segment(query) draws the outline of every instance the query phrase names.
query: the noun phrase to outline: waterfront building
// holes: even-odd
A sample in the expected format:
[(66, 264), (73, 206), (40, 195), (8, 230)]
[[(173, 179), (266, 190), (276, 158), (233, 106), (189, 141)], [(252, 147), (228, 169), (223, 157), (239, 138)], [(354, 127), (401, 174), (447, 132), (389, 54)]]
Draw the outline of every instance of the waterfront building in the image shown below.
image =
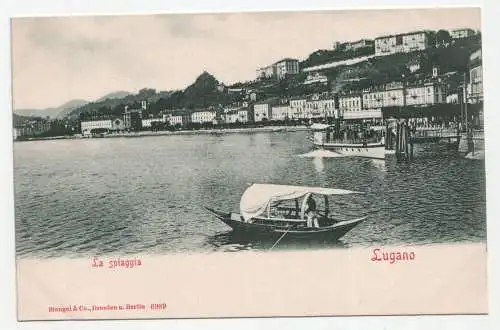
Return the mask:
[(240, 123), (239, 122), (239, 115), (237, 110), (230, 110), (226, 112), (225, 112), (223, 116), (223, 119), (226, 124)]
[(470, 70), (469, 75), (470, 79), (469, 84), (469, 93), (468, 98), (470, 103), (476, 103), (483, 102), (483, 81), (482, 58), (482, 53), (481, 48), (470, 55), (470, 61), (469, 66)]
[(362, 107), (362, 96), (360, 93), (354, 92), (352, 93), (347, 93), (339, 95), (339, 110), (344, 114), (344, 118), (347, 112), (357, 112), (361, 111)]
[(191, 122), (194, 123), (201, 123), (199, 124), (206, 123), (213, 123), (216, 119), (217, 114), (216, 111), (196, 111), (198, 112), (193, 112), (191, 115)]
[(383, 106), (386, 107), (392, 107), (403, 106), (404, 104), (403, 83), (401, 82), (392, 82), (385, 85), (385, 90), (383, 93)]
[(394, 82), (381, 86), (377, 86), (371, 89), (365, 90), (364, 89), (362, 97), (363, 99), (363, 109), (375, 109), (384, 107), (399, 106), (403, 106), (404, 102), (403, 95), (403, 86), (402, 82)]
[(247, 123), (248, 121), (248, 111), (247, 109), (237, 108), (228, 108), (230, 109), (225, 109), (222, 120), (226, 123), (228, 124), (235, 123)]
[(384, 56), (399, 53), (406, 53), (420, 50), (424, 50), (429, 48), (429, 39), (427, 31), (419, 31), (403, 34), (393, 35), (380, 37), (375, 39), (375, 56)]
[(95, 129), (107, 129), (112, 130), (113, 126), (112, 120), (110, 119), (106, 119), (104, 120), (100, 120), (82, 121), (81, 124), (81, 130), (82, 134), (87, 135), (91, 134), (91, 131)]
[(363, 91), (362, 95), (363, 101), (363, 108), (364, 110), (371, 109), (375, 109), (384, 107), (384, 103), (385, 91), (383, 87), (378, 86), (373, 88), (369, 89)]
[(257, 78), (270, 78), (275, 77), (279, 79), (283, 79), (286, 75), (290, 75), (299, 73), (299, 62), (297, 59), (285, 58), (268, 66), (257, 69)]
[(81, 134), (88, 135), (92, 133), (92, 130), (101, 129), (106, 129), (110, 131), (123, 131), (128, 128), (125, 123), (123, 119), (117, 117), (113, 118), (107, 118), (87, 120), (81, 121), (80, 124)]
[(272, 107), (271, 110), (271, 120), (274, 121), (283, 121), (288, 118), (288, 117), (290, 113), (290, 107), (287, 103), (287, 105), (277, 105)]
[(13, 134), (15, 139), (22, 137), (34, 136), (48, 132), (52, 126), (52, 121), (43, 119), (36, 120), (32, 120), (24, 121), (15, 126)]
[(475, 33), (475, 31), (469, 28), (463, 28), (459, 29), (455, 29), (449, 32), (452, 39), (458, 39), (467, 38), (474, 35)]
[(425, 82), (422, 84), (415, 85), (411, 85), (407, 86), (406, 91), (406, 104), (410, 106), (415, 106), (432, 105), (440, 103), (444, 103), (446, 101), (443, 84), (436, 82), (431, 82)]
[(142, 103), (142, 109), (135, 109), (129, 110), (127, 106), (125, 109), (123, 117), (123, 121), (126, 129), (129, 129), (137, 131), (141, 129), (142, 127), (142, 113), (146, 106), (146, 104), (144, 100)]
[(271, 106), (269, 103), (263, 102), (259, 102), (255, 104), (254, 105), (254, 122), (257, 122), (266, 121), (270, 119), (270, 110)]
[[(431, 79), (433, 80), (420, 81), (406, 85), (403, 89), (403, 82), (393, 82), (382, 86), (378, 86), (370, 89), (364, 90), (362, 95), (363, 101), (363, 110), (378, 109), (385, 107), (400, 107), (405, 105), (414, 106), (421, 106), (432, 105), (445, 102), (446, 101), (444, 84), (438, 79)], [(404, 90), (406, 94), (404, 98)]]
[(162, 119), (164, 118), (150, 118), (146, 119), (143, 119), (142, 122), (142, 127), (145, 128), (150, 128), (152, 127), (153, 123), (162, 123), (166, 122)]
[(315, 94), (309, 97), (306, 102), (305, 108), (306, 114), (306, 118), (316, 118), (335, 117), (335, 100), (332, 96), (327, 93), (321, 95)]
[(175, 110), (171, 112), (171, 113), (163, 115), (164, 122), (169, 124), (171, 126), (185, 126), (191, 122), (191, 115), (184, 111), (180, 110)]
[(289, 119), (303, 119), (307, 118), (306, 109), (307, 98), (301, 97), (299, 98), (292, 98), (289, 103), (290, 111)]
[(239, 110), (238, 111), (238, 118), (239, 122), (244, 123), (250, 122), (249, 121), (249, 113), (248, 109), (241, 109)]
[(185, 124), (183, 120), (183, 116), (181, 115), (173, 115), (169, 117), (169, 121), (168, 121), (171, 126), (181, 125), (182, 127)]

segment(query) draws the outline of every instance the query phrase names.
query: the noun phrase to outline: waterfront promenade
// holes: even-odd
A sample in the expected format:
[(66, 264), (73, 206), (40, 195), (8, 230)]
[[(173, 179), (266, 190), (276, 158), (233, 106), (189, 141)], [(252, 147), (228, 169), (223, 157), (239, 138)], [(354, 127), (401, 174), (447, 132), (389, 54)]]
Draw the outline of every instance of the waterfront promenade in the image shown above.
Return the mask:
[(204, 129), (190, 130), (168, 131), (147, 131), (131, 132), (113, 133), (90, 137), (86, 137), (79, 134), (75, 135), (71, 135), (50, 137), (35, 137), (27, 138), (24, 140), (13, 140), (16, 142), (46, 140), (75, 139), (98, 138), (131, 138), (153, 136), (187, 135), (221, 134), (248, 133), (263, 132), (286, 131), (290, 132), (293, 131), (303, 131), (308, 130), (308, 126), (267, 126), (265, 127), (239, 128), (222, 128)]

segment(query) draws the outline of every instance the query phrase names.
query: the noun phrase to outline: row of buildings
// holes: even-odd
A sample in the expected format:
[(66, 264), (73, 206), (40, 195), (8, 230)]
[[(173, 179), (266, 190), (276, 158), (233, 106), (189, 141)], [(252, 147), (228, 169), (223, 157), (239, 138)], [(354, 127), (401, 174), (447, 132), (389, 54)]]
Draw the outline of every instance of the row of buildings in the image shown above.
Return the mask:
[[(341, 46), (344, 51), (349, 51), (372, 47), (374, 50), (374, 56), (385, 56), (400, 53), (408, 53), (416, 51), (421, 51), (432, 47), (436, 47), (437, 43), (432, 36), (435, 32), (431, 31), (414, 31), (414, 32), (383, 36), (373, 39), (362, 39), (357, 41), (341, 43), (337, 42), (333, 43), (333, 50), (339, 49)], [(256, 71), (258, 79), (263, 78), (273, 78), (281, 79), (288, 75), (296, 74), (300, 72), (299, 64), (299, 60), (290, 58), (286, 58), (265, 67), (259, 68)], [(449, 31), (451, 39), (461, 39), (473, 36), (477, 32), (468, 28), (462, 28)], [(308, 79), (305, 84), (319, 80), (321, 82), (325, 80), (325, 77)]]
[[(85, 135), (93, 129), (102, 128), (119, 131), (130, 129), (147, 129), (166, 124), (171, 126), (184, 127), (190, 124), (213, 124), (260, 123), (268, 121), (303, 120), (311, 120), (325, 118), (342, 118), (346, 120), (361, 120), (382, 121), (382, 108), (411, 106), (416, 107), (423, 107), (446, 103), (478, 103), (483, 101), (482, 72), (482, 57), (480, 49), (470, 55), (470, 64), (469, 81), (463, 82), (464, 77), (455, 73), (439, 75), (437, 69), (433, 70), (433, 76), (426, 79), (408, 82), (403, 80), (365, 89), (336, 93), (327, 92), (292, 98), (272, 98), (256, 102), (241, 102), (226, 106), (220, 106), (192, 111), (179, 110), (165, 110), (161, 117), (151, 118), (142, 118), (142, 110), (125, 110), (123, 117), (93, 118), (81, 121), (81, 130)], [(453, 80), (459, 82), (454, 85), (449, 82)]]

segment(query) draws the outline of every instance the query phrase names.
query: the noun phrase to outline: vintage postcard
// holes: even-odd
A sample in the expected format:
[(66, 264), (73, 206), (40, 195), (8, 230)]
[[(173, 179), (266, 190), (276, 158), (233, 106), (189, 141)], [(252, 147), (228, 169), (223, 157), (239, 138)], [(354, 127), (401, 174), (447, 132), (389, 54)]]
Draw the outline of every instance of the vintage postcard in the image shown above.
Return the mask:
[(375, 315), (488, 314), (486, 197), (481, 12), (479, 7), (402, 9), (77, 16), (53, 17), (16, 17), (11, 19), (16, 266), (18, 320), (128, 319)]

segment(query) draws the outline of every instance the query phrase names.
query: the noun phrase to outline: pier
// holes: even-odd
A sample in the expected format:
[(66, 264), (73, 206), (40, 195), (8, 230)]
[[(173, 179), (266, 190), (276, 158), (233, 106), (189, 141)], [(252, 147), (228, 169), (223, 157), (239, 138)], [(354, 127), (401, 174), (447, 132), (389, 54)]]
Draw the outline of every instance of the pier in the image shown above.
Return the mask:
[[(383, 109), (383, 113), (386, 120), (386, 128), (385, 133), (387, 150), (393, 150), (398, 160), (409, 160), (413, 159), (413, 144), (434, 143), (445, 143), (456, 144), (458, 152), (473, 153), (479, 150), (484, 150), (484, 134), (483, 130), (474, 129), (474, 126), (478, 127), (477, 122), (480, 116), (479, 115), (482, 110), (482, 104), (443, 104), (424, 108), (405, 106), (407, 107), (395, 107)], [(434, 118), (435, 122), (429, 125), (422, 125), (420, 118)]]

